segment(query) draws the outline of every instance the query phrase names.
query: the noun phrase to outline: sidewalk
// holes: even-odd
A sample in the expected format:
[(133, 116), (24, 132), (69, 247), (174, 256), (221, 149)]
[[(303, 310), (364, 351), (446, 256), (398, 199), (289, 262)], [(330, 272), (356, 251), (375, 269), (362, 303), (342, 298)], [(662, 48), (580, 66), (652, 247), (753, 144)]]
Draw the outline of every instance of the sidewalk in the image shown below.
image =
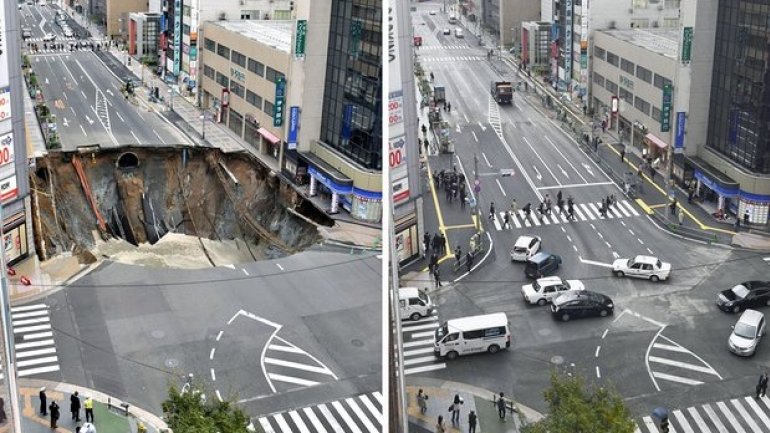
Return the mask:
[[(517, 414), (507, 411), (505, 421), (501, 420), (492, 398), (497, 396), (500, 391), (492, 391), (457, 382), (423, 378), (412, 378), (407, 388), (409, 426), (412, 432), (419, 431), (434, 432), (438, 416), (443, 416), (448, 433), (459, 433), (468, 431), (468, 414), (473, 410), (477, 416), (477, 433), (518, 433), (523, 425), (539, 420), (544, 416), (531, 408), (514, 403), (519, 413)], [(454, 400), (454, 395), (459, 395), (463, 401), (460, 412), (460, 423), (453, 426), (451, 421), (452, 413), (448, 411)], [(418, 406), (416, 396), (421, 388), (428, 397), (426, 414), (421, 414)]]
[[(145, 410), (130, 405), (127, 417), (119, 400), (94, 390), (69, 384), (30, 379), (19, 379), (19, 389), (20, 408), (22, 413), (21, 423), (24, 433), (37, 433), (50, 432), (50, 415), (44, 416), (40, 414), (40, 401), (38, 396), (41, 387), (46, 387), (47, 405), (52, 401), (56, 401), (60, 408), (60, 417), (58, 421), (58, 427), (55, 431), (61, 433), (69, 433), (74, 432), (77, 426), (82, 426), (85, 421), (84, 404), (86, 398), (90, 396), (94, 401), (94, 425), (99, 433), (130, 433), (137, 432), (138, 423), (142, 423), (147, 429), (147, 433), (161, 433), (168, 430), (166, 423), (160, 418)], [(69, 399), (76, 390), (81, 400), (80, 423), (76, 422), (71, 419)], [(108, 406), (108, 402), (112, 404), (112, 410)]]

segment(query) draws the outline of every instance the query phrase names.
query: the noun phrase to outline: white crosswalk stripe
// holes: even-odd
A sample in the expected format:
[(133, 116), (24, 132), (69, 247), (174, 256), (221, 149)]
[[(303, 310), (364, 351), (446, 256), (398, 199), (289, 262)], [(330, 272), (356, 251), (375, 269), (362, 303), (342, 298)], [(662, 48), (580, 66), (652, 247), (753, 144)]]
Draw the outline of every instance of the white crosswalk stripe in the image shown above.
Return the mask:
[(433, 311), (431, 316), (425, 317), (418, 320), (403, 320), (401, 323), (403, 341), (404, 374), (408, 375), (443, 369), (446, 368), (446, 364), (433, 355), (433, 347), (435, 330), (440, 325), (437, 311)]
[(286, 390), (297, 387), (295, 385), (310, 386), (334, 381), (338, 378), (330, 369), (319, 360), (305, 351), (280, 336), (275, 336), (266, 349), (263, 359), (268, 378), (277, 390)]
[(593, 221), (597, 219), (608, 219), (631, 218), (640, 216), (640, 214), (628, 200), (620, 200), (610, 208), (606, 217), (602, 216), (599, 209), (602, 203), (577, 203), (573, 205), (574, 220), (570, 221), (567, 212), (567, 206), (562, 213), (558, 206), (554, 206), (550, 214), (541, 215), (536, 209), (532, 211), (528, 219), (523, 210), (518, 210), (515, 214), (511, 214), (511, 223), (509, 228), (504, 227), (504, 217), (507, 212), (499, 212), (493, 216), (492, 221), (494, 228), (498, 231), (516, 228), (516, 229), (545, 226), (556, 224), (561, 224), (588, 221)]
[[(670, 432), (691, 433), (758, 433), (770, 431), (770, 400), (766, 397), (756, 399), (753, 395), (738, 398), (692, 406), (685, 409), (674, 409), (670, 411), (669, 422)], [(637, 420), (637, 432), (660, 433), (656, 423), (649, 415)]]
[(375, 392), (308, 407), (270, 415), (258, 418), (258, 423), (266, 433), (326, 433), (330, 432), (339, 433), (376, 433), (382, 430), (383, 420), (382, 400), (380, 392)]
[(53, 335), (49, 307), (45, 304), (35, 304), (11, 308), (11, 317), (18, 377), (26, 377), (41, 374), (60, 371), (59, 361)]

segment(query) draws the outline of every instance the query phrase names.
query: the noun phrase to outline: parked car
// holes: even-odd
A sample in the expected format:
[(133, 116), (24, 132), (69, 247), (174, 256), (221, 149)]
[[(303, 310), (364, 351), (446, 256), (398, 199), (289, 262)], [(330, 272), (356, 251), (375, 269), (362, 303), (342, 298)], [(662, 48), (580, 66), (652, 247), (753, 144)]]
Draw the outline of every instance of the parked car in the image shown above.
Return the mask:
[(521, 235), (516, 241), (510, 252), (511, 261), (526, 261), (540, 250), (542, 243), (541, 237), (537, 236)]
[(740, 356), (750, 356), (754, 354), (758, 344), (764, 334), (765, 326), (764, 316), (760, 311), (748, 309), (741, 316), (737, 323), (732, 327), (733, 331), (728, 340), (728, 346), (731, 352)]
[(716, 303), (722, 311), (736, 313), (748, 308), (762, 306), (770, 306), (770, 281), (746, 281), (731, 288), (723, 291), (718, 295)]
[(457, 38), (464, 38), (464, 34), (462, 29), (458, 27), (457, 26), (454, 30), (455, 36)]
[(446, 35), (450, 35), (451, 33), (450, 29), (448, 28), (444, 28), (443, 30), (443, 34)]
[(530, 304), (536, 304), (542, 306), (551, 301), (558, 296), (568, 291), (581, 291), (585, 290), (584, 284), (578, 280), (563, 280), (557, 276), (541, 278), (532, 283), (522, 286), (521, 292), (524, 300)]
[(430, 13), (428, 14), (432, 15), (436, 15), (436, 11), (434, 10), (432, 10), (428, 12)]
[(642, 255), (638, 255), (632, 259), (618, 259), (614, 261), (612, 266), (613, 272), (616, 276), (621, 277), (626, 276), (640, 278), (647, 278), (654, 282), (662, 280), (666, 280), (669, 276), (671, 269), (670, 263), (663, 262), (655, 257)]
[(567, 291), (552, 300), (551, 311), (553, 317), (562, 321), (568, 321), (574, 318), (596, 316), (605, 317), (614, 313), (614, 309), (613, 301), (608, 296), (594, 292), (588, 291)]

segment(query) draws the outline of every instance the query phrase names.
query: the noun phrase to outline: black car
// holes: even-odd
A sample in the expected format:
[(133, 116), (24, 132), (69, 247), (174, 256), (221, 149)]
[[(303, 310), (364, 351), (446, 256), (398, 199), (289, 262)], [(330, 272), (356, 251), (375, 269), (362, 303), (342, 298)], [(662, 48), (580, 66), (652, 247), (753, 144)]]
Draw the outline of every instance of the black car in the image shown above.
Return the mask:
[(594, 292), (588, 291), (569, 291), (557, 297), (552, 301), (551, 310), (553, 317), (565, 321), (575, 318), (594, 316), (604, 317), (613, 314), (614, 308), (613, 301), (608, 296)]
[(721, 310), (728, 312), (737, 313), (748, 308), (763, 306), (770, 306), (770, 281), (748, 281), (737, 285), (730, 289), (722, 291), (718, 296), (716, 303)]

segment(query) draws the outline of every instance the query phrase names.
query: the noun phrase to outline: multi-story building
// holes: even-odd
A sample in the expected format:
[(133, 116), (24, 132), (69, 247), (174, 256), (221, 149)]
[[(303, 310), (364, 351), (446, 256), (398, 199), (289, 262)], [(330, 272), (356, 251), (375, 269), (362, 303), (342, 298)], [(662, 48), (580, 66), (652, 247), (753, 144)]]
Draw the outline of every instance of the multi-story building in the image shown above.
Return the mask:
[(128, 54), (144, 60), (148, 63), (157, 65), (159, 58), (159, 54), (161, 30), (161, 15), (158, 13), (129, 13), (128, 38)]
[(546, 22), (529, 21), (522, 23), (521, 32), (521, 52), (520, 59), (525, 67), (533, 72), (547, 71), (550, 69), (551, 47), (550, 39), (551, 23)]
[(132, 12), (148, 12), (148, 0), (87, 0), (87, 5), (86, 10), (91, 20), (105, 26), (105, 34), (109, 37), (126, 40), (128, 35), (129, 15)]
[(494, 34), (499, 41), (501, 45), (519, 48), (521, 43), (520, 39), (522, 22), (539, 20), (541, 16), (541, 4), (540, 0), (519, 0), (515, 1), (493, 0), (482, 0), (481, 9), (481, 23)]

